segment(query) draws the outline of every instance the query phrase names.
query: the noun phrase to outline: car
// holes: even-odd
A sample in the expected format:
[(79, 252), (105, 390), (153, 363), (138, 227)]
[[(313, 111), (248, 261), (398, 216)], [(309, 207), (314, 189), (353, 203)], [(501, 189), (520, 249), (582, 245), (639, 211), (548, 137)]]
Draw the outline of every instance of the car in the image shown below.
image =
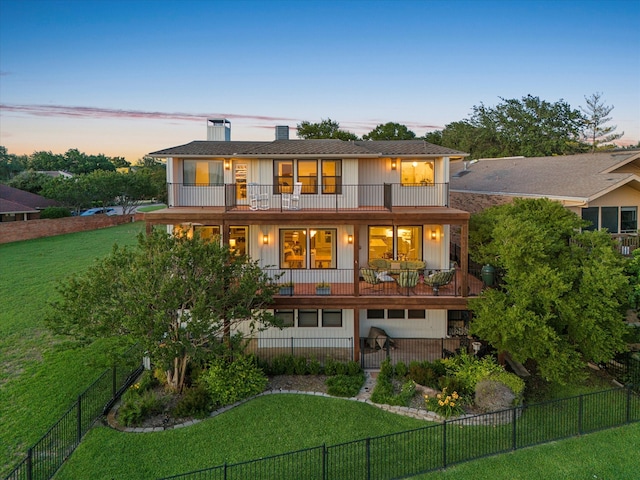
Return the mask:
[(104, 208), (100, 207), (102, 208), (92, 208), (85, 211), (80, 214), (80, 216), (88, 216), (104, 214), (109, 216), (118, 214), (114, 208)]

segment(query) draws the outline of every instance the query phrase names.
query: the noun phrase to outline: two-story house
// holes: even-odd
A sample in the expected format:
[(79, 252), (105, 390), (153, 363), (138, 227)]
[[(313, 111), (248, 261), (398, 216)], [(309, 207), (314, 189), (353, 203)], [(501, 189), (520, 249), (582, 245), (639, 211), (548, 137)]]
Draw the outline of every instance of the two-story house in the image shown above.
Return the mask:
[[(374, 353), (381, 342), (366, 341), (374, 327), (384, 331), (392, 340), (398, 354), (411, 350), (409, 339), (439, 339), (433, 356), (440, 356), (443, 347), (453, 349), (456, 343), (443, 343), (467, 309), (467, 295), (479, 292), (480, 282), (467, 275), (467, 244), (469, 213), (449, 207), (449, 161), (464, 158), (465, 153), (419, 141), (387, 141), (289, 140), (287, 127), (276, 127), (276, 141), (230, 141), (230, 123), (226, 120), (208, 120), (208, 141), (196, 141), (150, 153), (151, 157), (167, 159), (168, 208), (145, 214), (148, 230), (155, 225), (167, 225), (170, 231), (198, 232), (205, 237), (219, 236), (222, 242), (258, 261), (281, 286), (272, 308), (288, 328), (258, 333), (256, 348), (285, 348), (308, 349), (321, 348), (342, 349), (348, 358), (363, 359), (365, 351)], [(460, 233), (461, 252), (457, 262), (452, 262), (449, 243), (452, 226)]]

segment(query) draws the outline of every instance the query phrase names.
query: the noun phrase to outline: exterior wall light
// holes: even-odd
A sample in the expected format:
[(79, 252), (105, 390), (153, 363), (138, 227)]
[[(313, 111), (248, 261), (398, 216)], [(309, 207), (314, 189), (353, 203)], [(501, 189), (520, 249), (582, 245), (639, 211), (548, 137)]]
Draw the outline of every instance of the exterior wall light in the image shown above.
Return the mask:
[(437, 232), (436, 230), (432, 230), (431, 233), (431, 238), (432, 240), (436, 240), (437, 238)]
[(395, 160), (391, 160), (391, 168), (392, 170), (396, 170), (397, 168), (397, 161)]
[(268, 245), (269, 241), (269, 236), (268, 234), (264, 234), (263, 237), (263, 243), (264, 245)]
[(229, 170), (231, 166), (230, 160), (228, 159), (224, 161), (224, 168), (227, 170)]
[(347, 238), (348, 244), (353, 244), (353, 235), (349, 234)]

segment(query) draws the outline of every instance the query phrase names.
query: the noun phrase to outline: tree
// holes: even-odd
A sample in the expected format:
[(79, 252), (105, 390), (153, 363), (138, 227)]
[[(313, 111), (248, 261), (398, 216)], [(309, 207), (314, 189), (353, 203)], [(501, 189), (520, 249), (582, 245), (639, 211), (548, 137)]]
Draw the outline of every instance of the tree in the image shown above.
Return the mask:
[(561, 384), (581, 378), (586, 361), (599, 363), (611, 359), (615, 353), (624, 350), (624, 306), (628, 297), (628, 279), (624, 272), (624, 262), (617, 252), (609, 235), (604, 231), (579, 231), (585, 224), (580, 218), (557, 203), (547, 199), (530, 199), (490, 208), (472, 218), (470, 230), (470, 248), (476, 261), (492, 264), (504, 273), (500, 288), (485, 290), (481, 296), (470, 300), (469, 304), (474, 316), (471, 326), (472, 333), (487, 341), (499, 351), (508, 351), (518, 362), (533, 360), (544, 379)]
[[(47, 196), (45, 192), (47, 184), (50, 184), (53, 178), (46, 174), (36, 172), (32, 170), (26, 170), (21, 172), (6, 183), (11, 187), (26, 191), (40, 195)], [(53, 198), (52, 196), (47, 198)]]
[(562, 100), (554, 103), (549, 103), (531, 95), (518, 99), (505, 99), (501, 98), (502, 102), (493, 108), (481, 104), (473, 107), (473, 112), (470, 118), (446, 125), (441, 135), (443, 146), (469, 152), (472, 158), (500, 157), (521, 155), (528, 156), (545, 156), (577, 153), (585, 150), (580, 140), (584, 119), (580, 111), (571, 109), (570, 105)]
[(586, 107), (580, 107), (583, 112), (586, 116), (585, 121), (586, 126), (585, 139), (591, 146), (592, 153), (597, 150), (599, 145), (606, 145), (622, 137), (625, 133), (616, 134), (612, 133), (617, 129), (617, 126), (604, 126), (612, 119), (608, 116), (615, 106), (607, 106), (602, 99), (602, 93), (596, 92), (589, 97), (585, 97)]
[(307, 121), (303, 121), (297, 125), (297, 137), (304, 139), (329, 139), (352, 140), (358, 140), (359, 138), (354, 134), (340, 129), (338, 123), (329, 119), (324, 119), (319, 123), (311, 123)]
[(9, 180), (21, 172), (27, 169), (27, 164), (28, 160), (26, 155), (21, 155), (9, 154), (5, 146), (0, 146), (0, 181)]
[(132, 338), (139, 342), (155, 363), (165, 370), (169, 387), (178, 392), (183, 389), (187, 368), (190, 363), (208, 358), (224, 338), (229, 339), (232, 331), (241, 324), (249, 332), (278, 325), (276, 319), (267, 309), (277, 288), (257, 264), (244, 256), (238, 256), (217, 241), (207, 242), (197, 236), (172, 236), (160, 231), (155, 231), (148, 236), (139, 235), (137, 248), (114, 246), (111, 255), (98, 261), (84, 273), (75, 276), (59, 284), (60, 300), (53, 303), (51, 312), (47, 318), (47, 324), (55, 333), (69, 335), (80, 341), (87, 342), (106, 337)]
[(416, 134), (404, 125), (391, 122), (384, 124), (380, 124), (368, 134), (363, 135), (363, 140), (411, 140), (416, 138)]

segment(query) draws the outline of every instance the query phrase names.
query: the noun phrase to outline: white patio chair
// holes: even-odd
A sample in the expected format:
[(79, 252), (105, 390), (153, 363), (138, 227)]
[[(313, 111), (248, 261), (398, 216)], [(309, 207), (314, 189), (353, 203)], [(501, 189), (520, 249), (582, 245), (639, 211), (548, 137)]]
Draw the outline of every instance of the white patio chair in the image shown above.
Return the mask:
[(295, 182), (292, 194), (282, 193), (282, 208), (284, 209), (295, 210), (299, 209), (299, 205), (301, 192), (302, 188), (302, 182)]

